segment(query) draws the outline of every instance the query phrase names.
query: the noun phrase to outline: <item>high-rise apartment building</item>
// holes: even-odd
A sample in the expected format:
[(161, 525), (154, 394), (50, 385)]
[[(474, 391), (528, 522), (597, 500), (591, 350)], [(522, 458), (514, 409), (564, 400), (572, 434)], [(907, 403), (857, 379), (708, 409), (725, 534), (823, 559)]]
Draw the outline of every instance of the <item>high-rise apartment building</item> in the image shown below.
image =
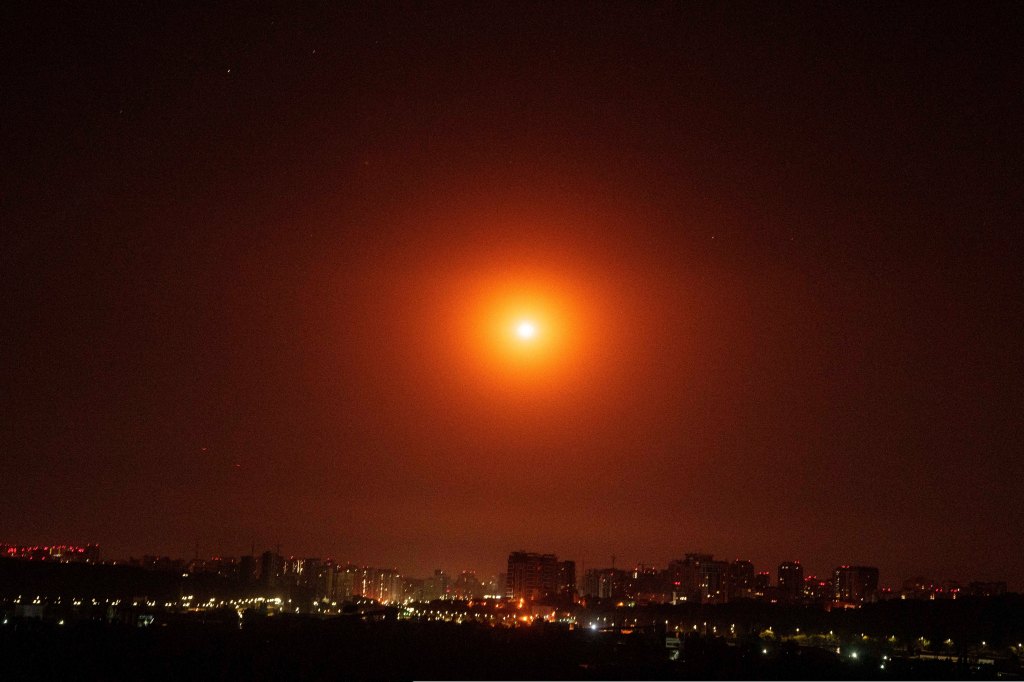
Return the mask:
[(798, 561), (782, 562), (778, 567), (778, 591), (780, 599), (791, 601), (795, 600), (802, 596), (804, 585), (804, 573), (802, 565)]
[(854, 603), (859, 602), (870, 601), (874, 599), (878, 590), (879, 572), (876, 567), (858, 566), (851, 566), (845, 565), (835, 569), (833, 582), (835, 598), (837, 601)]
[(483, 595), (483, 589), (481, 584), (474, 571), (462, 571), (455, 579), (451, 587), (452, 595), (457, 599), (472, 599)]
[(577, 594), (576, 571), (575, 561), (569, 560), (565, 560), (557, 562), (557, 568), (556, 593), (560, 598), (572, 601)]
[(673, 601), (696, 601), (708, 603), (718, 603), (727, 601), (728, 596), (729, 562), (715, 560), (711, 554), (687, 553), (682, 560), (676, 560), (669, 563), (667, 574)]
[(558, 597), (571, 597), (575, 592), (576, 577), (574, 561), (559, 561), (554, 554), (543, 554), (521, 551), (510, 553), (508, 560), (506, 595), (512, 598), (533, 601)]
[(751, 561), (744, 560), (736, 560), (731, 563), (729, 567), (728, 582), (728, 596), (730, 599), (751, 598), (755, 595), (755, 568)]
[(769, 571), (761, 571), (756, 574), (754, 580), (754, 592), (756, 597), (763, 598), (768, 596), (771, 591), (771, 575)]
[(366, 568), (363, 573), (362, 590), (362, 596), (384, 603), (401, 601), (403, 596), (404, 582), (400, 573), (395, 569)]
[(260, 558), (259, 581), (262, 586), (266, 588), (277, 588), (280, 580), (283, 574), (284, 566), (284, 558), (275, 552), (268, 550), (263, 553)]
[(594, 597), (602, 599), (617, 599), (626, 597), (629, 580), (629, 574), (624, 570), (612, 568), (590, 569), (585, 572), (583, 595), (590, 597)]

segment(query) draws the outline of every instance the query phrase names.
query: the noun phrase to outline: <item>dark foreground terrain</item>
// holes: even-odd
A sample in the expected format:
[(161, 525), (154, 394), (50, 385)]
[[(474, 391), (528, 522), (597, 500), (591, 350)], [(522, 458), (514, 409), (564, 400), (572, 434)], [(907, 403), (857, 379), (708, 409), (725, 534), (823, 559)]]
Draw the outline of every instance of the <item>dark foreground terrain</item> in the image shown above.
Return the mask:
[(474, 623), (461, 624), (391, 620), (368, 622), (359, 619), (280, 616), (249, 616), (242, 622), (201, 620), (158, 623), (142, 628), (119, 624), (85, 621), (63, 625), (34, 620), (12, 621), (0, 629), (0, 674), (3, 679), (324, 679), (643, 679), (676, 678), (725, 679), (996, 679), (996, 670), (942, 661), (851, 659), (827, 650), (784, 644), (767, 653), (756, 640), (731, 645), (720, 639), (695, 636), (682, 639), (677, 660), (672, 660), (663, 635), (638, 632), (624, 635), (546, 625), (514, 629), (496, 628)]

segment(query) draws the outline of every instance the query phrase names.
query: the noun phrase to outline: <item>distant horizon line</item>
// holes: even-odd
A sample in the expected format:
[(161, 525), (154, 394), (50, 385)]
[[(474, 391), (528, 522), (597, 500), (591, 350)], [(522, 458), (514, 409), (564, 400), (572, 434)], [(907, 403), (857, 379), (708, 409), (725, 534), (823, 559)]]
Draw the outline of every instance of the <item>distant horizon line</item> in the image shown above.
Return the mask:
[[(98, 562), (112, 564), (150, 557), (185, 562), (224, 559), (240, 559), (247, 556), (258, 557), (270, 552), (284, 559), (319, 560), (333, 561), (338, 565), (394, 570), (409, 577), (415, 577), (415, 573), (401, 570), (397, 564), (383, 564), (337, 560), (333, 555), (290, 554), (280, 553), (280, 544), (257, 552), (255, 543), (251, 543), (252, 553), (200, 555), (198, 551), (192, 558), (158, 553), (141, 553), (137, 558), (132, 552), (127, 556), (101, 558)], [(726, 559), (717, 558), (713, 552), (697, 551), (687, 551), (679, 559), (670, 559), (663, 564), (659, 563), (632, 562), (631, 568), (623, 568), (614, 565), (584, 568), (579, 575), (585, 575), (587, 571), (636, 570), (642, 567), (666, 569), (674, 561), (683, 561), (689, 555), (711, 556), (713, 561), (720, 561), (732, 564), (740, 562), (750, 562), (758, 574), (768, 574), (777, 580), (779, 568), (789, 562), (804, 566), (802, 560), (794, 559), (781, 561), (771, 570), (758, 570), (756, 562), (743, 558)], [(60, 548), (83, 548), (95, 547), (99, 553), (104, 544), (96, 542), (82, 544), (62, 543), (21, 543), (0, 542), (0, 555), (4, 558), (20, 558), (9, 554), (8, 548), (22, 550)], [(944, 578), (936, 580), (923, 573), (913, 573), (900, 579), (896, 587), (901, 588), (906, 581), (918, 578), (930, 581), (934, 585), (968, 585), (972, 583), (1006, 583), (1008, 593), (1012, 581), (1006, 579)], [(879, 569), (878, 564), (862, 563), (839, 563), (825, 575), (829, 576), (839, 568), (858, 568), (862, 567)], [(487, 574), (472, 568), (455, 569), (435, 568), (432, 571), (443, 571), (453, 576), (462, 573)], [(506, 556), (519, 552), (560, 557), (557, 552), (537, 552), (520, 548), (508, 551)], [(562, 557), (562, 561), (571, 561), (585, 567), (585, 561)], [(893, 589), (892, 582), (887, 582), (883, 587), (880, 575), (879, 589)], [(497, 570), (492, 576), (497, 578), (504, 570)], [(805, 575), (804, 579), (818, 577), (814, 574)], [(609, 555), (614, 560), (619, 555)]]

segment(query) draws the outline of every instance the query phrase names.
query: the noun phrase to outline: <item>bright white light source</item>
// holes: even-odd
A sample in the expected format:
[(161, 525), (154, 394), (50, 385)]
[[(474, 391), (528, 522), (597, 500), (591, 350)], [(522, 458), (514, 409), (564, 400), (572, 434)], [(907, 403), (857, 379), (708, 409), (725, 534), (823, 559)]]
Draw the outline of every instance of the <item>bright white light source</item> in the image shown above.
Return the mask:
[(537, 334), (537, 330), (536, 326), (533, 322), (524, 320), (519, 323), (516, 328), (516, 334), (522, 339), (526, 340), (534, 338)]

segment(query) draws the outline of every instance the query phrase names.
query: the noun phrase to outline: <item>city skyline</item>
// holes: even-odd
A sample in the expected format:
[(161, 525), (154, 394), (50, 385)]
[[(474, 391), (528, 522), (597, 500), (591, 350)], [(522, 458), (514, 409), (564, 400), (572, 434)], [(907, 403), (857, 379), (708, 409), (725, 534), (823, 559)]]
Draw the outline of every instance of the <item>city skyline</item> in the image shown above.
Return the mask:
[[(1016, 592), (1020, 588), (996, 572), (970, 576), (938, 576), (922, 570), (902, 575), (887, 575), (869, 562), (837, 563), (824, 570), (816, 571), (800, 560), (785, 560), (776, 564), (764, 564), (741, 557), (728, 557), (700, 551), (689, 551), (663, 562), (624, 561), (614, 554), (606, 564), (599, 562), (592, 564), (563, 555), (563, 560), (572, 566), (573, 586), (579, 596), (598, 596), (581, 588), (586, 574), (616, 571), (625, 574), (652, 569), (661, 574), (672, 571), (672, 566), (692, 557), (702, 557), (726, 567), (746, 564), (751, 572), (749, 581), (768, 575), (766, 585), (778, 590), (781, 596), (804, 594), (805, 581), (821, 580), (829, 583), (829, 590), (833, 589), (833, 576), (841, 569), (870, 567), (875, 573), (874, 583), (878, 589), (897, 595), (910, 584), (916, 585), (913, 591), (954, 592), (978, 585), (1002, 585), (1002, 592)], [(251, 544), (249, 553), (204, 553), (195, 547), (190, 555), (172, 555), (158, 552), (127, 556), (103, 555), (98, 544), (77, 545), (64, 543), (52, 545), (0, 543), (0, 558), (22, 558), (35, 554), (36, 558), (64, 561), (148, 566), (157, 566), (187, 568), (195, 564), (201, 566), (209, 562), (240, 561), (246, 557), (258, 562), (261, 557), (273, 556), (282, 561), (316, 561), (339, 567), (392, 571), (405, 578), (429, 577), (441, 573), (449, 577), (467, 574), (477, 575), (481, 582), (509, 574), (490, 568), (455, 566), (442, 562), (429, 569), (411, 570), (407, 567), (349, 557), (334, 556), (313, 552), (292, 554), (280, 545), (260, 550), (259, 545)], [(798, 573), (794, 590), (783, 587), (783, 576), (794, 564)], [(509, 565), (514, 555), (526, 553), (537, 557), (546, 556), (557, 562), (558, 554), (530, 552), (520, 549), (508, 554)]]

